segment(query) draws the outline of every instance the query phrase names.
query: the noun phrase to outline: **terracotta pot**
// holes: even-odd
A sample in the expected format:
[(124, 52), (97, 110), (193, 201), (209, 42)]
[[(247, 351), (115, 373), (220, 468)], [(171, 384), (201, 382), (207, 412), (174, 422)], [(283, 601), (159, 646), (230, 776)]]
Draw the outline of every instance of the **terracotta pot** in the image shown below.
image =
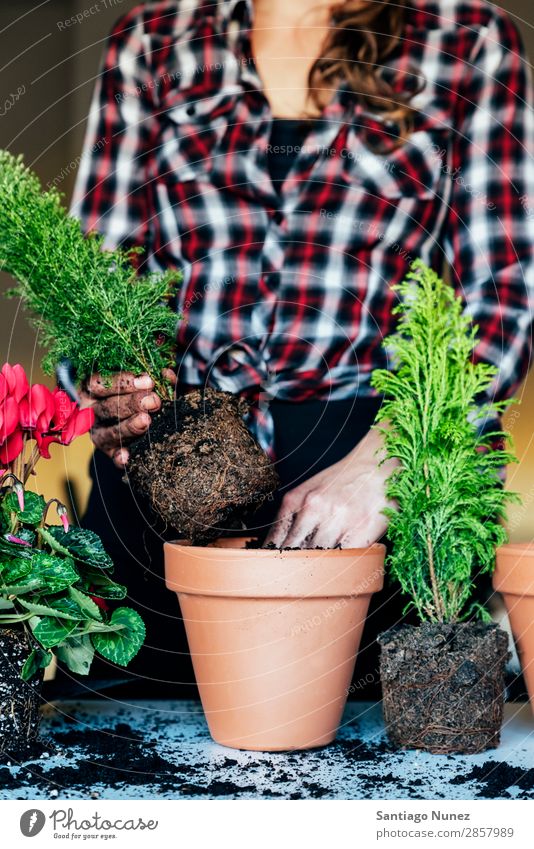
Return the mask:
[(531, 707), (534, 713), (534, 543), (504, 545), (497, 549), (496, 560), (496, 568), (493, 579), (494, 589), (502, 594), (509, 617), (530, 698)]
[(334, 740), (344, 707), (371, 595), (382, 588), (385, 547), (379, 543), (367, 549), (283, 551), (245, 548), (246, 538), (220, 540), (203, 548), (180, 542), (165, 544), (166, 583), (178, 596), (203, 706), (213, 740), (223, 745), (241, 749), (272, 751), (311, 748), (325, 745)]

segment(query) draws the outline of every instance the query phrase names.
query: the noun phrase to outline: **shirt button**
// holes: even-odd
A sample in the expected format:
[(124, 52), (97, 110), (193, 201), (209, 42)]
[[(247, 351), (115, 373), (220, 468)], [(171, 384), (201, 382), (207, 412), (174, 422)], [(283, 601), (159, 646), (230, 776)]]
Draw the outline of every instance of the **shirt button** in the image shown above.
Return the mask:
[(194, 104), (190, 104), (186, 109), (186, 113), (188, 116), (193, 117), (196, 113), (196, 107)]
[(274, 221), (277, 225), (281, 225), (284, 220), (284, 216), (282, 212), (278, 210), (276, 210), (274, 214)]

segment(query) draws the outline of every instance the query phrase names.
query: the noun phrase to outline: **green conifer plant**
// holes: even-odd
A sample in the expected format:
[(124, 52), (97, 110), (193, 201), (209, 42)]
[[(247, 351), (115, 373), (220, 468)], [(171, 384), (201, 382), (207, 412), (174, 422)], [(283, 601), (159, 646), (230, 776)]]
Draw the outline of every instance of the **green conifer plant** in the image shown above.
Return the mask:
[(182, 276), (176, 270), (137, 276), (135, 258), (140, 249), (110, 251), (103, 248), (103, 237), (97, 234), (84, 235), (78, 220), (68, 215), (61, 194), (54, 188), (44, 192), (37, 176), (25, 166), (22, 158), (0, 149), (0, 268), (13, 276), (18, 283), (10, 294), (21, 298), (30, 311), (39, 334), (39, 341), (48, 352), (42, 364), (46, 373), (52, 373), (60, 359), (65, 357), (70, 360), (80, 380), (86, 379), (95, 371), (107, 376), (119, 371), (146, 372), (151, 376), (162, 398), (172, 398), (173, 388), (162, 379), (162, 370), (173, 365), (173, 352), (178, 316), (168, 305)]
[(498, 745), (503, 714), (505, 665), (508, 653), (508, 635), (491, 621), (482, 604), (472, 601), (476, 583), (494, 568), (496, 548), (508, 538), (502, 523), (507, 502), (516, 497), (502, 486), (502, 469), (516, 458), (503, 447), (507, 434), (500, 429), (485, 426), (503, 412), (508, 402), (489, 401), (497, 370), (473, 357), (478, 334), (454, 289), (418, 259), (403, 283), (395, 288), (401, 300), (395, 311), (399, 318), (397, 329), (384, 343), (391, 359), (392, 370), (381, 369), (374, 372), (371, 383), (384, 399), (376, 425), (384, 436), (385, 456), (399, 461), (387, 484), (390, 552), (387, 559), (390, 575), (409, 599), (405, 609), (416, 612), (420, 625), (398, 624), (379, 636), (384, 718), (391, 740), (400, 747), (421, 748), (434, 753), (475, 753)]
[(503, 412), (509, 401), (480, 403), (480, 399), (491, 387), (497, 371), (492, 365), (472, 360), (477, 331), (464, 311), (461, 299), (437, 274), (417, 260), (404, 282), (395, 288), (402, 300), (394, 311), (399, 317), (397, 330), (384, 343), (395, 367), (374, 371), (371, 385), (385, 397), (379, 414), (387, 458), (396, 458), (400, 464), (388, 481), (387, 496), (397, 505), (386, 510), (389, 522), (388, 535), (393, 549), (388, 559), (392, 577), (398, 581), (422, 621), (457, 622), (469, 615), (474, 577), (493, 569), (496, 548), (508, 537), (502, 523), (507, 502), (516, 497), (502, 487), (501, 469), (515, 459), (512, 453), (500, 447), (508, 435), (501, 430), (481, 432), (480, 424)]

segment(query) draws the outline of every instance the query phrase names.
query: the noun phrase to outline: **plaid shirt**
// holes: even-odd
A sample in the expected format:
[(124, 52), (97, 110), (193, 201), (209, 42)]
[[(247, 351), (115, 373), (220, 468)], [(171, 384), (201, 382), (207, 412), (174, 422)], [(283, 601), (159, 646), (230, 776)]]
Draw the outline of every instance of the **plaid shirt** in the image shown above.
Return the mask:
[(415, 67), (426, 83), (413, 102), (418, 110), (413, 134), (404, 146), (378, 154), (375, 141), (386, 141), (395, 128), (366, 111), (342, 85), (300, 149), (291, 152), (292, 167), (278, 192), (270, 180), (267, 161), (272, 116), (250, 54), (251, 0), (147, 2), (123, 17), (112, 31), (94, 96), (72, 209), (85, 228), (103, 232), (108, 246), (143, 244), (149, 269), (182, 268), (184, 276), (177, 307), (187, 316), (178, 331), (179, 379), (186, 384), (200, 385), (207, 377), (219, 387), (240, 393), (261, 390), (256, 430), (264, 445), (270, 444), (268, 400), (338, 399), (371, 394), (370, 373), (388, 362), (381, 340), (395, 328), (393, 286), (403, 278), (413, 257), (419, 257), (439, 271), (450, 262), (452, 278), (479, 330), (477, 356), (498, 366), (497, 399), (512, 394), (527, 371), (530, 356), (531, 310), (534, 300), (534, 127), (530, 81), (518, 31), (504, 12), (482, 0), (411, 0), (403, 39), (384, 71), (402, 91), (413, 82)]

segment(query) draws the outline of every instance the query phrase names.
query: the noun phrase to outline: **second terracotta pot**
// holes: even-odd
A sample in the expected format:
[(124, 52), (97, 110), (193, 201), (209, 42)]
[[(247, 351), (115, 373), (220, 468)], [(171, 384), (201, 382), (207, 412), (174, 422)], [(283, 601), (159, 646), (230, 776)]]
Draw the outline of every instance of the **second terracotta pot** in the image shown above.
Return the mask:
[(493, 579), (494, 590), (502, 594), (509, 618), (530, 699), (531, 706), (534, 713), (534, 544), (530, 543), (521, 544), (511, 543), (497, 548), (496, 559), (496, 568)]
[(344, 709), (371, 595), (382, 588), (385, 547), (378, 544), (366, 549), (283, 551), (245, 548), (247, 538), (220, 540), (203, 548), (180, 542), (165, 544), (166, 585), (178, 595), (201, 699), (212, 737), (221, 744), (234, 748), (270, 751), (313, 748), (333, 741)]

